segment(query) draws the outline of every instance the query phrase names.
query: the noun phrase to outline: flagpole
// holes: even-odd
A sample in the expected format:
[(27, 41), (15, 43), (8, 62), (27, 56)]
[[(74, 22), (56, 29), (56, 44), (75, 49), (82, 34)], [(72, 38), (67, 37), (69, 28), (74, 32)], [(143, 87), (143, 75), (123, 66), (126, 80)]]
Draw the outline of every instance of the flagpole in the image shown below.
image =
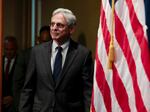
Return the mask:
[(112, 24), (111, 37), (109, 48), (108, 61), (108, 68), (111, 69), (112, 69), (112, 65), (114, 61), (115, 56), (114, 51), (115, 53), (114, 48), (114, 35), (113, 37), (114, 31), (114, 12), (115, 6), (115, 2), (116, 1), (112, 0)]

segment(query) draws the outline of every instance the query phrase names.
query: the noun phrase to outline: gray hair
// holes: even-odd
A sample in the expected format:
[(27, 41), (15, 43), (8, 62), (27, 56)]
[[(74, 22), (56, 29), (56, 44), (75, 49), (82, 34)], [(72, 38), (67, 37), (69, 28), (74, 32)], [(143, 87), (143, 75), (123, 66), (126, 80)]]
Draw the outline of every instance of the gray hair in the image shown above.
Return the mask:
[(65, 18), (69, 27), (72, 27), (76, 25), (76, 17), (71, 10), (62, 8), (57, 8), (59, 9), (56, 9), (53, 11), (52, 16), (53, 16), (59, 13), (63, 14), (63, 15)]

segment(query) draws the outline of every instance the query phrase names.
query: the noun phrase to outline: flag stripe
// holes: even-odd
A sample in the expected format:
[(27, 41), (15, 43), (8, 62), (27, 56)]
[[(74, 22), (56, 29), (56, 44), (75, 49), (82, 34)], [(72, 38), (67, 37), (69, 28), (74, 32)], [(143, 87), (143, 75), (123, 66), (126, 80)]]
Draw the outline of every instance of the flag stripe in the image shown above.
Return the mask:
[[(126, 91), (120, 78), (117, 70), (115, 66), (113, 66), (113, 85), (116, 95), (118, 101), (120, 106), (121, 107), (123, 112), (130, 112), (130, 108), (128, 100), (128, 96)], [(119, 87), (119, 91), (118, 89)]]
[(94, 102), (94, 87), (93, 87), (91, 100), (91, 106), (90, 111), (95, 112), (97, 111), (95, 111)]
[[(148, 63), (146, 62), (148, 61), (150, 62), (150, 55), (148, 47), (148, 45), (145, 35), (144, 37), (144, 32), (142, 26), (139, 21), (134, 10), (134, 8), (131, 0), (126, 0), (129, 10), (130, 10), (129, 13), (131, 21), (131, 23), (132, 27), (135, 34), (138, 42), (141, 48), (141, 57), (145, 70), (146, 73), (149, 80), (150, 82), (150, 68), (149, 70), (150, 66), (150, 63)], [(142, 37), (144, 38), (141, 38)]]
[[(104, 101), (107, 111), (107, 112), (111, 112), (111, 101), (110, 90), (107, 82), (105, 78), (104, 72), (101, 64), (98, 58), (98, 53), (96, 53), (96, 70), (97, 68), (96, 75), (96, 80), (99, 88), (103, 96)], [(102, 75), (99, 75), (100, 74)], [(101, 86), (102, 85), (104, 86)]]
[(103, 38), (105, 42), (106, 51), (108, 54), (110, 42), (110, 38), (111, 36), (107, 26), (105, 13), (103, 9), (103, 6), (101, 6), (101, 10), (102, 8), (101, 13), (101, 19), (100, 20), (101, 24), (100, 25), (102, 26), (100, 26), (102, 29), (103, 37), (106, 37), (104, 38)]

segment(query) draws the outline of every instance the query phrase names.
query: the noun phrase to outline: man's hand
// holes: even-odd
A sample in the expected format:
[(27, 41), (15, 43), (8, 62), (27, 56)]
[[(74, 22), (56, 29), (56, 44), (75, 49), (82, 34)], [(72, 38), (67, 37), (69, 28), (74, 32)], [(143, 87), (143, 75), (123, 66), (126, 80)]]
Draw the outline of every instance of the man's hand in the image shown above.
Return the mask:
[(12, 106), (13, 98), (12, 96), (5, 96), (3, 99), (3, 105), (5, 105), (5, 107), (9, 107), (11, 104)]

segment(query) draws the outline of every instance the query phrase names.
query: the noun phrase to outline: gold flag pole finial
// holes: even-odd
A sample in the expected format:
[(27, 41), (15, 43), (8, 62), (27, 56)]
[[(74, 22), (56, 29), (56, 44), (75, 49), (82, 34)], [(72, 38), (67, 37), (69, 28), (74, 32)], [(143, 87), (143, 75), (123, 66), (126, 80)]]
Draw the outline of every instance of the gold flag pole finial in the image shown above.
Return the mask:
[(114, 30), (114, 7), (115, 9), (114, 4), (114, 0), (112, 0), (112, 25), (111, 38), (109, 48), (108, 61), (108, 68), (111, 69), (112, 69), (112, 65), (114, 61), (115, 56), (114, 51), (115, 53), (114, 48), (114, 38), (113, 34)]

